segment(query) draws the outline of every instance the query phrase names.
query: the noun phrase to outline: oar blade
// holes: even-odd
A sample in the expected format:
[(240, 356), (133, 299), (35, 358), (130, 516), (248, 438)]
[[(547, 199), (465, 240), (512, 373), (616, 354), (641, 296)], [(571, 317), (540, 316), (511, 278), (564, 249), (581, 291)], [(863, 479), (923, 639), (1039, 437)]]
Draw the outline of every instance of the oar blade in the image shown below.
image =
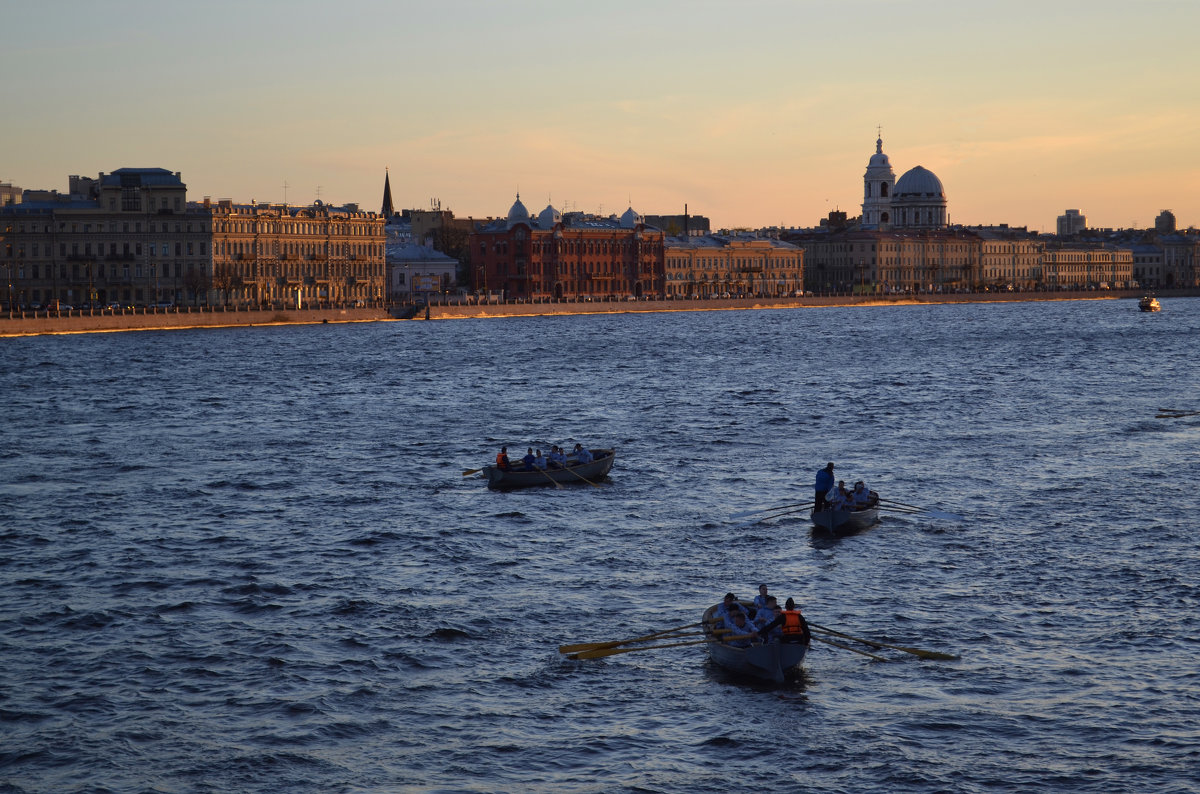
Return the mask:
[(736, 520), (767, 513), (770, 513), (791, 508), (801, 508), (806, 506), (810, 506), (813, 502), (806, 502), (784, 505), (768, 508), (746, 511), (729, 515), (731, 520)]
[(658, 639), (665, 635), (672, 634), (700, 626), (700, 623), (691, 623), (654, 632), (639, 637), (613, 641), (571, 644), (559, 646), (559, 652), (564, 654), (604, 648), (610, 648)]
[(482, 467), (477, 469), (473, 469), (462, 471), (462, 476), (466, 477), (480, 472), (482, 471)]
[(655, 650), (701, 644), (712, 641), (707, 639), (698, 639), (689, 641), (656, 645), (599, 649), (570, 654), (568, 658), (574, 660), (587, 660), (601, 658), (626, 653)]

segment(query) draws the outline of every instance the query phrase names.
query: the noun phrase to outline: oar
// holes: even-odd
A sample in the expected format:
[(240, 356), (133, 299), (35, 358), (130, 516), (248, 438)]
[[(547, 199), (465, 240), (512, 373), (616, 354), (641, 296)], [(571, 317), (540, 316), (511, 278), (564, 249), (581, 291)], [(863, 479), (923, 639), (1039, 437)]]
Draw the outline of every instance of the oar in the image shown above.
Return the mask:
[(857, 637), (809, 622), (810, 628), (821, 631), (825, 633), (859, 642), (876, 648), (887, 648), (904, 652), (927, 659), (940, 660), (958, 660), (959, 656), (945, 653), (889, 644)]
[(700, 623), (695, 622), (657, 632), (640, 637), (616, 641), (585, 643), (559, 646), (559, 653), (571, 653), (579, 651), (613, 647), (647, 641), (657, 638), (665, 634), (669, 634), (700, 626)]
[(1197, 415), (1200, 415), (1200, 411), (1187, 411), (1185, 412), (1181, 412), (1161, 413), (1156, 415), (1155, 418), (1180, 418)]
[(739, 513), (732, 514), (730, 518), (735, 520), (763, 513), (767, 513), (794, 507), (801, 507), (812, 504), (811, 500), (806, 502), (791, 504), (757, 510), (746, 511)]
[(644, 651), (708, 643), (718, 641), (710, 639), (700, 639), (683, 642), (625, 648), (619, 648), (599, 649), (572, 654), (567, 657), (574, 660), (583, 660), (600, 658), (629, 652)]
[(481, 468), (466, 470), (462, 472), (462, 476), (466, 477), (480, 472), (484, 469)]
[(812, 639), (846, 650), (866, 656), (876, 661), (886, 662), (890, 661), (888, 658), (856, 649), (846, 645), (816, 636), (813, 636)]
[(893, 506), (889, 509), (897, 509), (895, 507), (906, 508), (931, 517), (957, 521), (964, 520), (963, 516), (957, 514), (941, 511), (900, 502), (893, 500), (880, 498), (879, 501), (883, 507)]
[(582, 480), (593, 487), (600, 488), (600, 486), (576, 472), (572, 468), (568, 467), (565, 470), (571, 473), (575, 476)]
[(563, 489), (563, 486), (559, 482), (549, 475), (547, 471), (543, 469), (537, 468), (535, 465), (534, 468), (541, 472), (545, 476), (555, 485), (557, 489)]

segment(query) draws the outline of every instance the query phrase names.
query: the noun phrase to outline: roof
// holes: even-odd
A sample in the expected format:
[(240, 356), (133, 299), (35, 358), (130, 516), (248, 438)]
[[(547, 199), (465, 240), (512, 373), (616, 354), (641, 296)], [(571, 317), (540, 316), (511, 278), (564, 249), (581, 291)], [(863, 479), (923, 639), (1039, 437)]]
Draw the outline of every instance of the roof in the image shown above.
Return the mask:
[(386, 258), (388, 262), (420, 262), (430, 264), (458, 265), (458, 260), (443, 253), (431, 247), (412, 243), (406, 244), (390, 244), (386, 246)]

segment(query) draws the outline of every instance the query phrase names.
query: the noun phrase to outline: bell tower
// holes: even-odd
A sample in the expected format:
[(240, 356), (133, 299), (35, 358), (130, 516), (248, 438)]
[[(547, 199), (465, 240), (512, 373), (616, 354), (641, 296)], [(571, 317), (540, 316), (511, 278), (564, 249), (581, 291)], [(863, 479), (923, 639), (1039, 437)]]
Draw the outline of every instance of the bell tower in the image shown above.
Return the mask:
[(887, 228), (892, 222), (892, 196), (895, 184), (895, 175), (887, 156), (882, 150), (881, 128), (876, 143), (876, 153), (871, 156), (864, 177), (864, 200), (862, 206), (862, 225), (866, 228)]

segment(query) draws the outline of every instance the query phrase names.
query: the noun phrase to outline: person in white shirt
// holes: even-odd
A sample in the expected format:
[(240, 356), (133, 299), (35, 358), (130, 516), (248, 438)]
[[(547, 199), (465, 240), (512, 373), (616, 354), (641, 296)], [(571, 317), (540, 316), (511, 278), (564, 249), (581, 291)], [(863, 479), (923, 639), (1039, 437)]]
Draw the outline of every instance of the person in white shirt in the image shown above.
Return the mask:
[(760, 610), (767, 607), (767, 601), (770, 596), (768, 594), (768, 586), (765, 584), (759, 584), (759, 595), (755, 596), (753, 603), (756, 610)]
[(574, 452), (577, 463), (582, 464), (592, 462), (593, 457), (589, 450), (585, 448), (580, 444), (577, 443)]
[(731, 619), (727, 620), (724, 627), (729, 631), (724, 637), (723, 641), (735, 647), (749, 647), (758, 636), (757, 628), (748, 622), (744, 612), (740, 610), (734, 612)]
[(825, 499), (832, 509), (837, 510), (843, 510), (847, 509), (848, 498), (844, 486), (844, 481), (839, 481), (837, 485), (828, 492)]

